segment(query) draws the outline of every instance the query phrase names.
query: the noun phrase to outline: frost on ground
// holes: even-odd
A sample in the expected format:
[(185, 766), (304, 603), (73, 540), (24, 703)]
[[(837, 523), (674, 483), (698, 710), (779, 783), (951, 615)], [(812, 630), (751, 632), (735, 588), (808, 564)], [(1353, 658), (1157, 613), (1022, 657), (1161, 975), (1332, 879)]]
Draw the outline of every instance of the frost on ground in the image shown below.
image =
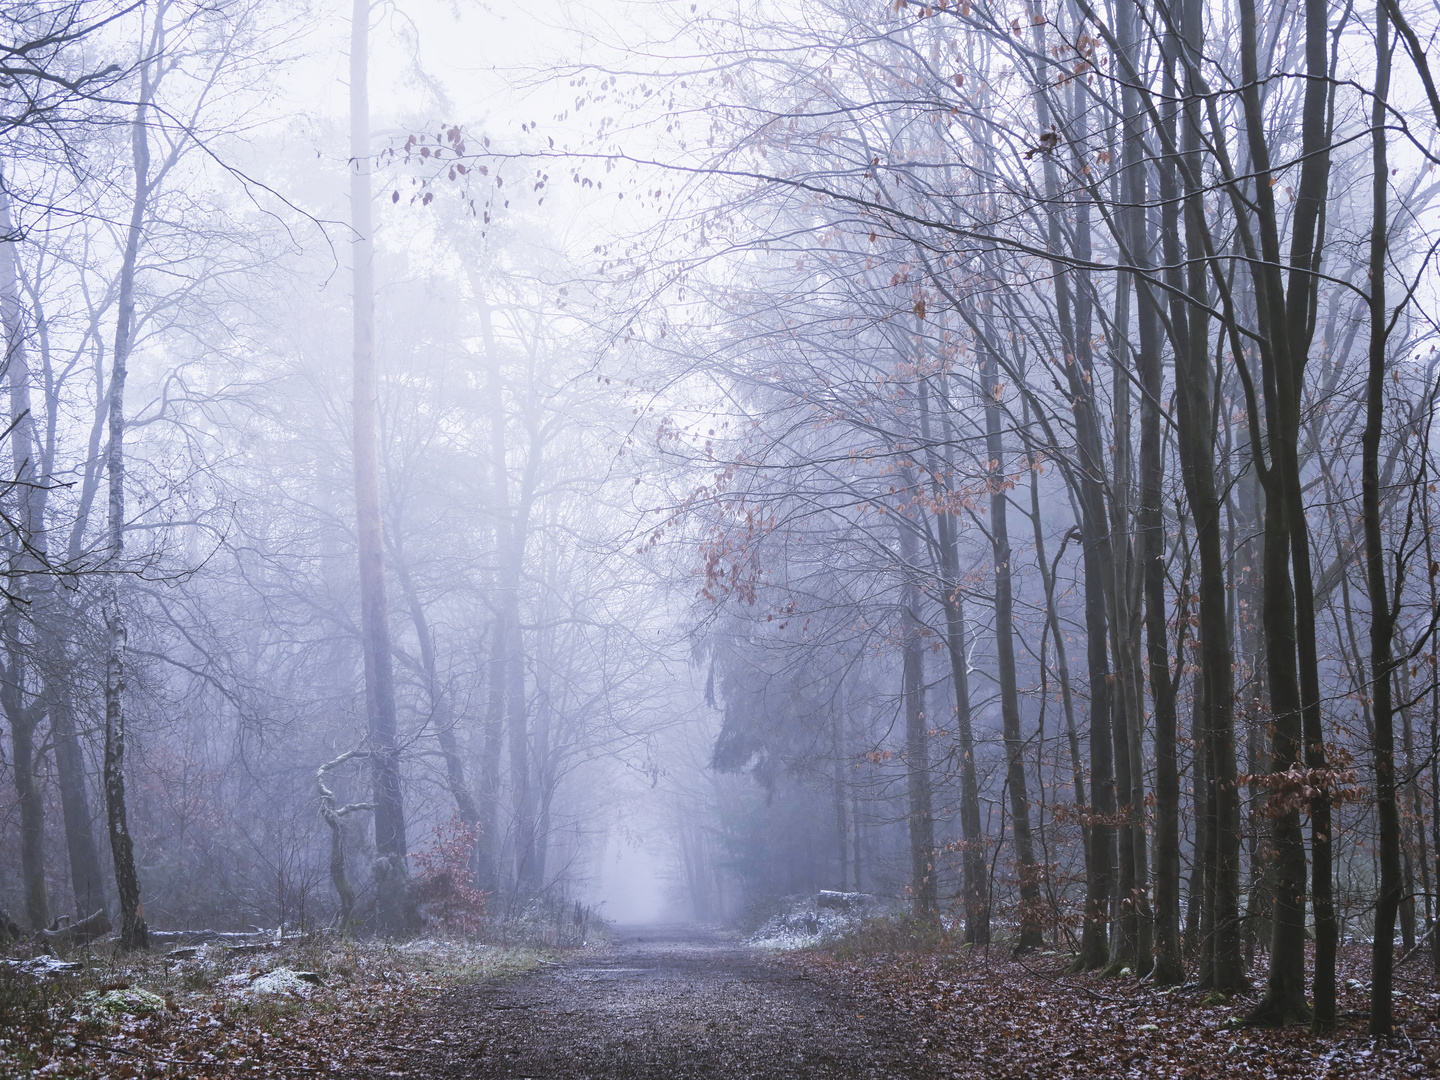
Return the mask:
[(551, 950), (436, 939), (391, 943), (319, 934), (302, 938), (240, 944), (219, 941), (122, 956), (98, 944), (59, 963), (42, 962), (40, 957), (16, 957), (0, 965), (0, 1080), (40, 1075), (66, 1077), (174, 1076), (195, 1080), (236, 1076), (283, 1076), (395, 1069), (394, 1052), (376, 1047), (370, 1035), (376, 1016), (402, 1017), (424, 1006), (443, 989), (531, 969)]
[(747, 943), (758, 947), (782, 950), (800, 949), (832, 943), (858, 929), (864, 919), (880, 913), (883, 909), (879, 901), (869, 894), (837, 892), (823, 890), (816, 895), (785, 897), (783, 910), (772, 916), (747, 939)]
[(234, 987), (237, 992), (255, 997), (290, 995), (306, 998), (317, 988), (324, 985), (324, 980), (315, 972), (298, 970), (285, 966), (280, 966), (256, 975), (239, 974), (227, 977), (222, 981)]
[(128, 988), (118, 988), (102, 991), (90, 991), (80, 996), (76, 1002), (77, 1008), (73, 1018), (80, 1021), (114, 1021), (127, 1016), (142, 1016), (165, 1009), (167, 1004), (164, 997), (142, 989)]

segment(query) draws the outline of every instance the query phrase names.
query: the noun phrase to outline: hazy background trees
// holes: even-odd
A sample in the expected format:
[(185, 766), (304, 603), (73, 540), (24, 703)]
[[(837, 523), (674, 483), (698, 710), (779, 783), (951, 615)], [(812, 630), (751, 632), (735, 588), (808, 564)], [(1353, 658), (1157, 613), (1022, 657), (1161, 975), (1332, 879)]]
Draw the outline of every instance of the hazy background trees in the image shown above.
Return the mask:
[[(1077, 966), (1239, 990), (1266, 967), (1257, 1021), (1334, 1020), (1335, 948), (1372, 936), (1381, 984), (1396, 920), (1405, 950), (1433, 935), (1440, 820), (1431, 457), (1435, 120), (1422, 42), (1434, 13), (1336, 5), (1004, 3), (663, 9), (607, 43), (601, 11), (579, 12), (588, 51), (537, 61), (488, 117), (480, 82), (453, 70), (436, 12), (320, 11), (301, 29), (279, 5), (38, 5), (7, 14), (0, 298), (7, 342), (5, 709), (4, 905), (36, 926), (118, 904), (124, 925), (348, 920), (400, 930), (425, 918), (405, 863), (447, 829), (494, 913), (594, 890), (621, 836), (642, 833), (667, 863), (675, 909), (711, 921), (817, 887), (871, 891), (981, 943), (1074, 948)], [(1381, 992), (1371, 1027), (1390, 1027)]]

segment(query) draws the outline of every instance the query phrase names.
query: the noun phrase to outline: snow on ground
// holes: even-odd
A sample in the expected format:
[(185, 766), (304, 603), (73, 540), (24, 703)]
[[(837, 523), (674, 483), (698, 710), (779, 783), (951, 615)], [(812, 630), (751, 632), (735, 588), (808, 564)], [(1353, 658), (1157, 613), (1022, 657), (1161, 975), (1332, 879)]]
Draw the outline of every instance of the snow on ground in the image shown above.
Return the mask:
[(315, 989), (323, 984), (320, 976), (313, 972), (296, 970), (282, 965), (256, 975), (242, 974), (230, 975), (219, 982), (243, 996), (258, 997), (293, 995), (307, 998)]
[(823, 892), (816, 895), (786, 898), (785, 910), (771, 917), (747, 939), (747, 943), (757, 947), (781, 950), (790, 950), (817, 946), (831, 942), (858, 928), (863, 918), (879, 913), (881, 907), (876, 899), (868, 894)]

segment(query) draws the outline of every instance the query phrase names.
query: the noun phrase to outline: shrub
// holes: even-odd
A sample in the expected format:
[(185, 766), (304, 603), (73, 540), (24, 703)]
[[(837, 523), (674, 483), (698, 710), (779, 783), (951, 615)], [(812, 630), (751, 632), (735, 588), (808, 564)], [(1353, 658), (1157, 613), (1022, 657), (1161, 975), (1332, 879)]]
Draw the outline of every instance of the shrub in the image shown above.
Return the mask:
[(483, 925), (486, 908), (486, 894), (474, 887), (473, 855), (480, 829), (456, 818), (436, 828), (432, 844), (413, 858), (418, 871), (412, 879), (412, 896), (422, 919), (449, 932), (471, 934), (479, 932)]

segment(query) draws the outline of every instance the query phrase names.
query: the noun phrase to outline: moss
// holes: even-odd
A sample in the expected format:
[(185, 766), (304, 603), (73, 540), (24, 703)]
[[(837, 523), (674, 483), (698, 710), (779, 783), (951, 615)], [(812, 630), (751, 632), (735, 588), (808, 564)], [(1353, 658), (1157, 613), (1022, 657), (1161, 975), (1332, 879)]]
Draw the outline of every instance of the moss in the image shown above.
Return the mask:
[(133, 988), (89, 992), (83, 995), (76, 1001), (81, 1013), (91, 1018), (115, 1020), (125, 1015), (143, 1016), (164, 1010), (167, 1004), (163, 997), (145, 990)]

